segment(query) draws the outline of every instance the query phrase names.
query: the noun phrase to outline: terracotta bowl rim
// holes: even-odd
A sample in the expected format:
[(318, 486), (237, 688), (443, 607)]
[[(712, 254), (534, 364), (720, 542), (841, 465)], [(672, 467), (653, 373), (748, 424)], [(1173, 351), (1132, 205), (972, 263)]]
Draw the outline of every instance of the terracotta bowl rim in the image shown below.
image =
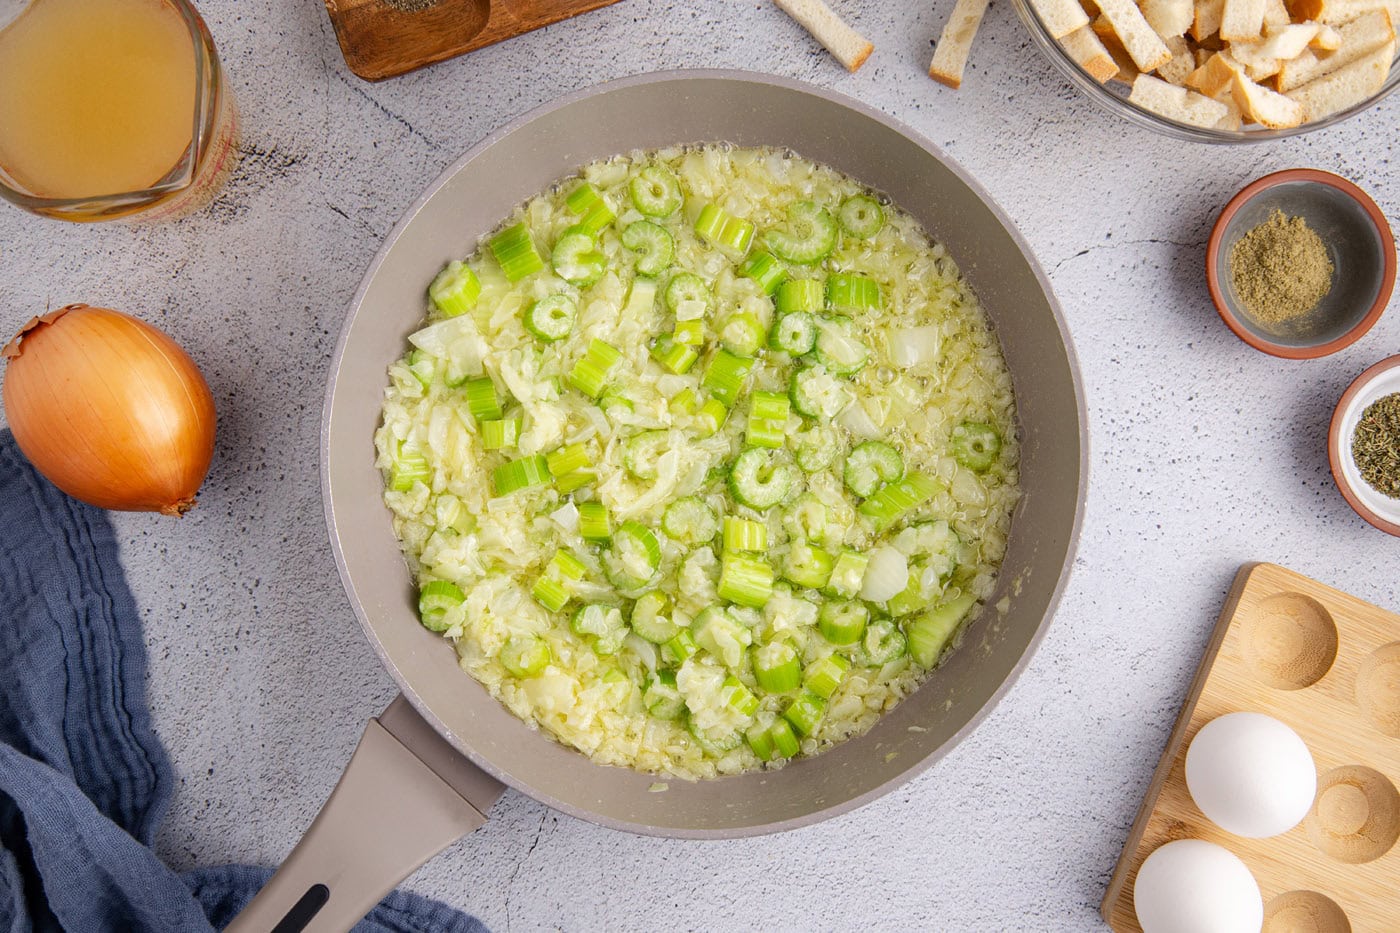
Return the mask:
[[(1269, 174), (1250, 183), (1235, 194), (1218, 216), (1209, 238), (1206, 255), (1206, 278), (1212, 301), (1220, 317), (1235, 335), (1253, 348), (1277, 357), (1289, 359), (1315, 359), (1335, 353), (1353, 344), (1368, 332), (1379, 319), (1389, 303), (1395, 285), (1397, 270), (1395, 239), (1383, 212), (1366, 192), (1346, 178), (1327, 171), (1310, 168), (1293, 168)], [(1345, 194), (1358, 204), (1369, 217), (1381, 241), (1383, 264), (1380, 288), (1375, 301), (1365, 315), (1350, 329), (1331, 341), (1310, 346), (1287, 346), (1265, 339), (1246, 326), (1228, 306), (1216, 270), (1218, 257), (1225, 229), (1244, 205), (1261, 193), (1279, 185), (1299, 181), (1327, 185)]]
[(1328, 433), (1328, 452), (1330, 469), (1337, 487), (1346, 501), (1358, 515), (1371, 525), (1394, 536), (1400, 537), (1400, 524), (1387, 520), (1376, 513), (1365, 504), (1347, 478), (1342, 465), (1343, 451), (1342, 428), (1343, 414), (1355, 397), (1381, 374), (1400, 367), (1400, 353), (1377, 362), (1359, 375), (1346, 389), (1334, 410)]

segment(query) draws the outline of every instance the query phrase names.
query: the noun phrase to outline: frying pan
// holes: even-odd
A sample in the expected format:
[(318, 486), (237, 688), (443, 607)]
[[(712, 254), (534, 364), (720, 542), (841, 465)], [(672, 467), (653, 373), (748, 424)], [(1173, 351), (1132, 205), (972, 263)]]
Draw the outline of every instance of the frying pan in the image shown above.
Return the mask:
[[(331, 367), (322, 431), (323, 494), (332, 545), (344, 585), (368, 638), (403, 693), (367, 730), (331, 799), (273, 879), (230, 929), (237, 931), (346, 930), (408, 873), (459, 836), (477, 827), (507, 785), (570, 815), (624, 831), (682, 838), (729, 838), (803, 826), (859, 807), (917, 775), (980, 723), (1028, 661), (1061, 594), (1077, 537), (1087, 476), (1086, 421), (1075, 360), (1050, 286), (1023, 239), (980, 187), (929, 143), (888, 117), (841, 95), (795, 82), (743, 72), (689, 71), (640, 75), (576, 93), (534, 111), (487, 138), (446, 171), (410, 209), (373, 260), (355, 298)], [(988, 610), (970, 624), (961, 646), (927, 683), (879, 721), (869, 733), (786, 768), (697, 782), (670, 780), (664, 793), (652, 791), (658, 776), (602, 765), (539, 734), (507, 711), (459, 667), (453, 647), (418, 623), (414, 585), (392, 530), (372, 447), (388, 368), (422, 320), (425, 286), (447, 261), (463, 256), (514, 206), (590, 161), (629, 150), (703, 141), (790, 148), (886, 193), (947, 246), (994, 321), (1014, 383), (1018, 405), (1022, 491), (992, 607), (1008, 596), (1007, 611)]]

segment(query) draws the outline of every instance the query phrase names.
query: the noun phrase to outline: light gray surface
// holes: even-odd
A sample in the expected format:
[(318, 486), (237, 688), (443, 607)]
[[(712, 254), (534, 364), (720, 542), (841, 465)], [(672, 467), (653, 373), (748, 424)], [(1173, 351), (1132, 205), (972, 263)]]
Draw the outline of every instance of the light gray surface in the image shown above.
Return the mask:
[(180, 522), (153, 516), (119, 516), (127, 571), (145, 617), (151, 654), (150, 701), (182, 780), (158, 847), (179, 868), (233, 861), (273, 862), (289, 849), (332, 787), (364, 724), (392, 695), (342, 596), (325, 543), (317, 486), (317, 428), (328, 353), (363, 267), (404, 206), (461, 150), (516, 113), (593, 81), (667, 66), (755, 67), (839, 88), (912, 124), (971, 170), (1023, 229), (1056, 284), (1085, 370), (1094, 450), (1089, 510), (1076, 573), (1044, 647), (1002, 705), (973, 737), (915, 783), (850, 816), (783, 836), (713, 844), (641, 839), (593, 828), (508, 793), (485, 828), (422, 869), (407, 884), (476, 913), (495, 929), (1098, 929), (1096, 906), (1235, 568), (1244, 560), (1274, 560), (1384, 605), (1400, 609), (1400, 544), (1357, 519), (1333, 489), (1324, 439), (1332, 405), (1353, 376), (1400, 344), (1400, 315), (1387, 315), (1362, 342), (1325, 361), (1272, 360), (1239, 343), (1214, 316), (1202, 278), (1204, 244), (1215, 213), (1244, 182), (1271, 170), (1305, 164), (1340, 172), (1365, 187), (1394, 221), (1400, 214), (1400, 188), (1389, 153), (1400, 100), (1332, 131), (1263, 147), (1223, 149), (1173, 143), (1112, 121), (1076, 97), (1033, 53), (1007, 5), (993, 4), (960, 93), (925, 78), (929, 45), (952, 4), (835, 2), (878, 46), (860, 75), (847, 75), (768, 2), (634, 0), (422, 73), (371, 87), (348, 74), (319, 3), (207, 0), (203, 5), (244, 110), (246, 156), (232, 185), (213, 208), (177, 224), (148, 229), (76, 227), (0, 210), (0, 331), (7, 333), (46, 305), (87, 300), (138, 313), (170, 331), (202, 365), (221, 409), (219, 451), (199, 509)]

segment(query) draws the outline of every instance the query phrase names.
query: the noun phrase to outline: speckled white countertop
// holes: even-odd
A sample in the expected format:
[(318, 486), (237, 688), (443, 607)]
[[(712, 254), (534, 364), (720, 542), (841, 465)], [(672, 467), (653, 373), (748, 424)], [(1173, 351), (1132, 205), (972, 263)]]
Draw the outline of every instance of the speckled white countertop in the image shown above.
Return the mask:
[(332, 788), (364, 725), (395, 692), (348, 609), (327, 546), (318, 487), (318, 428), (328, 357), (362, 270), (405, 206), (456, 156), (495, 127), (536, 104), (604, 79), (668, 67), (750, 67), (833, 87), (897, 116), (931, 138), (977, 177), (1026, 234), (1062, 300), (1083, 368), (1092, 430), (1091, 494), (1076, 569), (1047, 640), (1018, 684), (971, 738), (915, 782), (846, 817), (776, 837), (705, 843), (631, 837), (571, 819), (510, 791), (484, 827), (411, 876), (407, 886), (474, 912), (495, 929), (1088, 930), (1101, 928), (1096, 907), (1235, 569), (1246, 560), (1274, 560), (1387, 607), (1400, 608), (1400, 543), (1360, 522), (1332, 487), (1324, 441), (1331, 408), (1352, 377), (1400, 348), (1400, 313), (1391, 313), (1360, 343), (1324, 361), (1284, 362), (1253, 352), (1215, 317), (1202, 277), (1204, 243), (1217, 210), (1246, 181), (1277, 168), (1316, 165), (1358, 181), (1394, 221), (1400, 220), (1400, 181), (1392, 155), (1400, 96), (1348, 124), (1294, 141), (1229, 149), (1173, 142), (1114, 120), (1088, 105), (1036, 55), (1006, 0), (993, 2), (960, 93), (925, 77), (930, 45), (952, 3), (834, 1), (878, 47), (861, 73), (850, 77), (767, 0), (632, 0), (408, 77), (370, 86), (348, 73), (319, 2), (205, 0), (200, 4), (226, 62), (244, 117), (244, 158), (229, 188), (209, 210), (174, 224), (149, 228), (70, 226), (0, 209), (0, 333), (48, 306), (81, 300), (137, 312), (171, 332), (201, 363), (220, 405), (219, 449), (198, 509), (184, 520), (118, 515), (128, 577), (143, 610), (151, 658), (149, 699), (181, 779), (158, 849), (178, 869), (231, 861), (273, 863), (289, 850)]

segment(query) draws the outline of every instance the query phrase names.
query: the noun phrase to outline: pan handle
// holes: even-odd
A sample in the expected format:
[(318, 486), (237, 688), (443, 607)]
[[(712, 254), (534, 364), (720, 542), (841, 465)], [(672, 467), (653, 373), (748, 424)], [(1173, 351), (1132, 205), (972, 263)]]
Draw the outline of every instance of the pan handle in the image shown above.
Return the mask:
[(337, 786), (306, 833), (267, 884), (227, 928), (227, 933), (345, 933), (405, 877), (449, 844), (486, 823), (486, 811), (505, 788), (457, 752), (399, 696), (378, 719), (371, 719)]

